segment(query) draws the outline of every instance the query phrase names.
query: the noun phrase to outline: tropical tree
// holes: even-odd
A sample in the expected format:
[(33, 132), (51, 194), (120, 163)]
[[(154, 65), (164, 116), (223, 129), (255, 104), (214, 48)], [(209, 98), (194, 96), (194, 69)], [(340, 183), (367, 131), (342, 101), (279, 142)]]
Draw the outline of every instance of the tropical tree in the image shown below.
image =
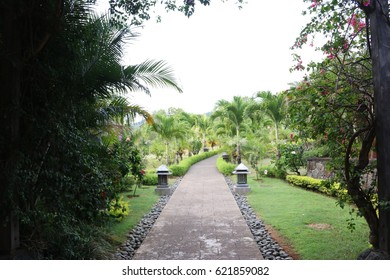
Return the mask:
[[(325, 38), (325, 44), (319, 47), (329, 60), (338, 62), (339, 66), (334, 73), (335, 75), (334, 91), (338, 91), (340, 78), (346, 74), (345, 68), (355, 68), (359, 66), (367, 69), (373, 75), (360, 83), (356, 83), (355, 78), (346, 78), (355, 91), (362, 93), (368, 87), (372, 86), (372, 94), (366, 95), (359, 103), (363, 103), (361, 110), (369, 111), (374, 108), (367, 123), (371, 124), (355, 132), (357, 133), (349, 142), (350, 148), (355, 147), (358, 140), (363, 139), (359, 144), (360, 149), (358, 162), (351, 162), (346, 155), (345, 166), (360, 173), (368, 166), (368, 154), (371, 147), (375, 144), (378, 157), (378, 197), (379, 201), (378, 215), (368, 214), (373, 212), (372, 210), (366, 211), (367, 207), (373, 208), (366, 203), (358, 189), (350, 187), (349, 192), (362, 211), (368, 221), (371, 231), (371, 241), (374, 247), (389, 255), (390, 248), (390, 207), (388, 207), (390, 199), (390, 167), (388, 163), (390, 147), (388, 140), (390, 136), (390, 122), (387, 116), (387, 108), (390, 101), (390, 81), (386, 78), (390, 70), (390, 57), (387, 43), (390, 37), (389, 16), (389, 0), (356, 0), (344, 1), (338, 0), (336, 1), (312, 1), (309, 10), (312, 19), (304, 28), (294, 47), (298, 49), (308, 42), (312, 42), (313, 34), (322, 33)], [(300, 57), (296, 55), (297, 63), (295, 68), (299, 70), (303, 69), (304, 65)], [(355, 175), (346, 173), (345, 178), (354, 181)], [(309, 69), (318, 69), (317, 65), (313, 63), (307, 65)], [(350, 106), (356, 106), (356, 100), (352, 97)], [(359, 54), (355, 55), (358, 50)]]
[(170, 142), (176, 139), (183, 139), (188, 131), (189, 127), (187, 123), (183, 121), (178, 120), (175, 116), (166, 114), (165, 112), (160, 112), (154, 116), (154, 122), (151, 126), (151, 129), (157, 133), (165, 142), (166, 154), (166, 162), (168, 166), (171, 163), (169, 154), (169, 150)]
[(259, 107), (259, 111), (262, 112), (269, 117), (272, 121), (274, 125), (275, 131), (275, 138), (277, 145), (279, 142), (280, 127), (285, 118), (286, 112), (286, 107), (285, 96), (281, 93), (275, 95), (268, 91), (263, 91), (257, 93), (255, 98), (260, 98)]
[(241, 164), (241, 145), (243, 125), (246, 120), (246, 110), (250, 102), (248, 98), (238, 96), (234, 96), (231, 102), (224, 100), (220, 100), (217, 102), (216, 107), (210, 118), (214, 120), (219, 119), (221, 125), (218, 127), (221, 128), (222, 127), (228, 131), (234, 132), (235, 143), (236, 147), (237, 158), (237, 162)]
[(207, 136), (210, 131), (211, 127), (211, 123), (210, 119), (211, 118), (206, 115), (198, 115), (196, 122), (196, 125), (200, 134), (201, 134), (201, 140), (203, 144), (203, 149), (205, 150), (207, 147)]
[(250, 163), (251, 167), (255, 170), (257, 179), (260, 179), (261, 161), (270, 156), (270, 151), (272, 151), (272, 147), (270, 139), (270, 134), (267, 128), (269, 125), (269, 120), (265, 118), (260, 118), (260, 114), (256, 114), (257, 118), (252, 120), (250, 125), (248, 125), (245, 134), (247, 141), (242, 147), (243, 157)]
[[(96, 228), (103, 219), (102, 210), (108, 208), (108, 200), (116, 195), (115, 191), (107, 192), (118, 174), (118, 167), (113, 156), (107, 148), (96, 136), (106, 129), (106, 124), (125, 113), (131, 115), (136, 107), (126, 106), (114, 95), (135, 90), (146, 90), (148, 85), (166, 85), (179, 88), (168, 78), (169, 72), (162, 62), (147, 62), (141, 65), (125, 67), (121, 65), (122, 51), (124, 44), (133, 37), (129, 28), (117, 29), (110, 22), (110, 17), (95, 17), (84, 1), (53, 1), (48, 4), (32, 2), (28, 9), (23, 8), (21, 1), (2, 1), (1, 8), (0, 40), (2, 92), (7, 92), (1, 95), (1, 124), (5, 132), (0, 136), (1, 148), (1, 184), (0, 188), (1, 218), (0, 242), (1, 250), (12, 251), (18, 246), (18, 242), (11, 244), (8, 240), (17, 240), (12, 235), (21, 220), (20, 232), (26, 246), (43, 258), (89, 258), (96, 249), (92, 249), (92, 239), (99, 239)], [(16, 60), (17, 71), (8, 71), (15, 68), (8, 62)], [(14, 13), (22, 11), (17, 17)]]

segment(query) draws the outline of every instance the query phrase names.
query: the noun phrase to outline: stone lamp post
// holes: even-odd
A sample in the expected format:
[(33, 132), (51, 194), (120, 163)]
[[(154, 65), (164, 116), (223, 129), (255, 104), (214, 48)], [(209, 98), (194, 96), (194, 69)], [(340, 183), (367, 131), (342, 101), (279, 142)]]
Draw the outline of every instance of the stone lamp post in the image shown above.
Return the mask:
[(242, 163), (238, 165), (233, 172), (233, 174), (237, 175), (237, 183), (233, 188), (234, 192), (238, 193), (239, 194), (246, 194), (250, 192), (250, 188), (247, 182), (247, 174), (249, 174), (250, 173), (248, 167), (247, 167)]
[(162, 165), (156, 170), (158, 171), (156, 171), (158, 178), (158, 183), (156, 188), (155, 191), (157, 193), (161, 196), (164, 195), (168, 195), (171, 193), (171, 189), (168, 184), (168, 176), (172, 174), (167, 167), (168, 166)]
[(225, 152), (222, 153), (222, 158), (225, 162), (229, 162), (229, 155)]

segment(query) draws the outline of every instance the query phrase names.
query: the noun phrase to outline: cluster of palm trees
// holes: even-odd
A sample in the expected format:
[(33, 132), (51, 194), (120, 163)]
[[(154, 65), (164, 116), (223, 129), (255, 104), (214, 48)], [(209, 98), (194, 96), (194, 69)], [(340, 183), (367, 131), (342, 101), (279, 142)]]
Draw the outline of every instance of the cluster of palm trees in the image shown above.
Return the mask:
[[(147, 129), (143, 128), (143, 136), (156, 147), (160, 143), (164, 143), (164, 151), (160, 150), (160, 157), (163, 153), (167, 165), (182, 159), (183, 152), (188, 151), (189, 155), (198, 153), (201, 148), (205, 150), (212, 149), (217, 145), (229, 151), (235, 162), (240, 163), (243, 157), (250, 161), (255, 163), (264, 158), (272, 155), (275, 151), (279, 142), (281, 125), (286, 115), (285, 95), (281, 93), (276, 95), (267, 91), (257, 93), (252, 97), (233, 96), (233, 100), (218, 100), (213, 111), (208, 114), (200, 115), (186, 113), (180, 109), (171, 109), (167, 112), (160, 111), (153, 115), (154, 122)], [(152, 152), (158, 153), (155, 147)]]

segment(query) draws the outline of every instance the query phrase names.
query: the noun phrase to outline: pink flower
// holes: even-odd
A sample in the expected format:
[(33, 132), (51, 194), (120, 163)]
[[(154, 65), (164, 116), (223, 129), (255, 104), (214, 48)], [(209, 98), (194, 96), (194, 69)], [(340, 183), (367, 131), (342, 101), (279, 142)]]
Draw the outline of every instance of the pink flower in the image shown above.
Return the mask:
[(370, 0), (363, 0), (363, 5), (367, 7), (368, 6), (370, 5)]
[(357, 25), (356, 24), (356, 15), (354, 14), (351, 15), (353, 16), (349, 19), (348, 23), (352, 25), (353, 26)]
[(366, 26), (365, 22), (360, 20), (359, 19), (354, 13), (350, 19), (349, 19), (348, 23), (354, 28), (355, 32), (360, 30)]
[(331, 53), (327, 55), (327, 58), (332, 59), (336, 58), (334, 57), (336, 56), (332, 53)]
[(302, 65), (302, 61), (300, 60), (299, 59), (298, 63), (295, 68), (297, 70), (303, 70), (304, 69)]
[(311, 5), (311, 9), (312, 8), (316, 7), (318, 3), (316, 2), (318, 1), (314, 0), (313, 1)]

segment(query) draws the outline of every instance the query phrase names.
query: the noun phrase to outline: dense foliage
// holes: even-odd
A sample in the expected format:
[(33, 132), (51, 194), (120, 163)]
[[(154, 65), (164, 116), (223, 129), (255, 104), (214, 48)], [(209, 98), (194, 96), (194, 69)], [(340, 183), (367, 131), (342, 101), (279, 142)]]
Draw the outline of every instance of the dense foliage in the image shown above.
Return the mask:
[(20, 228), (21, 243), (35, 258), (76, 259), (106, 257), (99, 244), (104, 244), (103, 233), (99, 228), (112, 211), (112, 201), (117, 199), (125, 178), (131, 176), (126, 182), (136, 182), (142, 179), (142, 158), (130, 135), (126, 136), (125, 122), (138, 113), (151, 123), (150, 115), (137, 105), (132, 105), (119, 95), (129, 91), (139, 90), (148, 92), (148, 86), (168, 86), (180, 90), (176, 84), (170, 68), (163, 62), (147, 61), (138, 65), (126, 66), (121, 64), (122, 50), (125, 43), (134, 37), (130, 29), (113, 27), (110, 16), (95, 16), (86, 1), (34, 1), (25, 7), (23, 1), (1, 1), (0, 47), (1, 55), (1, 125), (3, 132), (0, 136), (1, 173), (0, 182), (1, 223), (0, 240), (1, 250), (10, 250), (10, 227)]

